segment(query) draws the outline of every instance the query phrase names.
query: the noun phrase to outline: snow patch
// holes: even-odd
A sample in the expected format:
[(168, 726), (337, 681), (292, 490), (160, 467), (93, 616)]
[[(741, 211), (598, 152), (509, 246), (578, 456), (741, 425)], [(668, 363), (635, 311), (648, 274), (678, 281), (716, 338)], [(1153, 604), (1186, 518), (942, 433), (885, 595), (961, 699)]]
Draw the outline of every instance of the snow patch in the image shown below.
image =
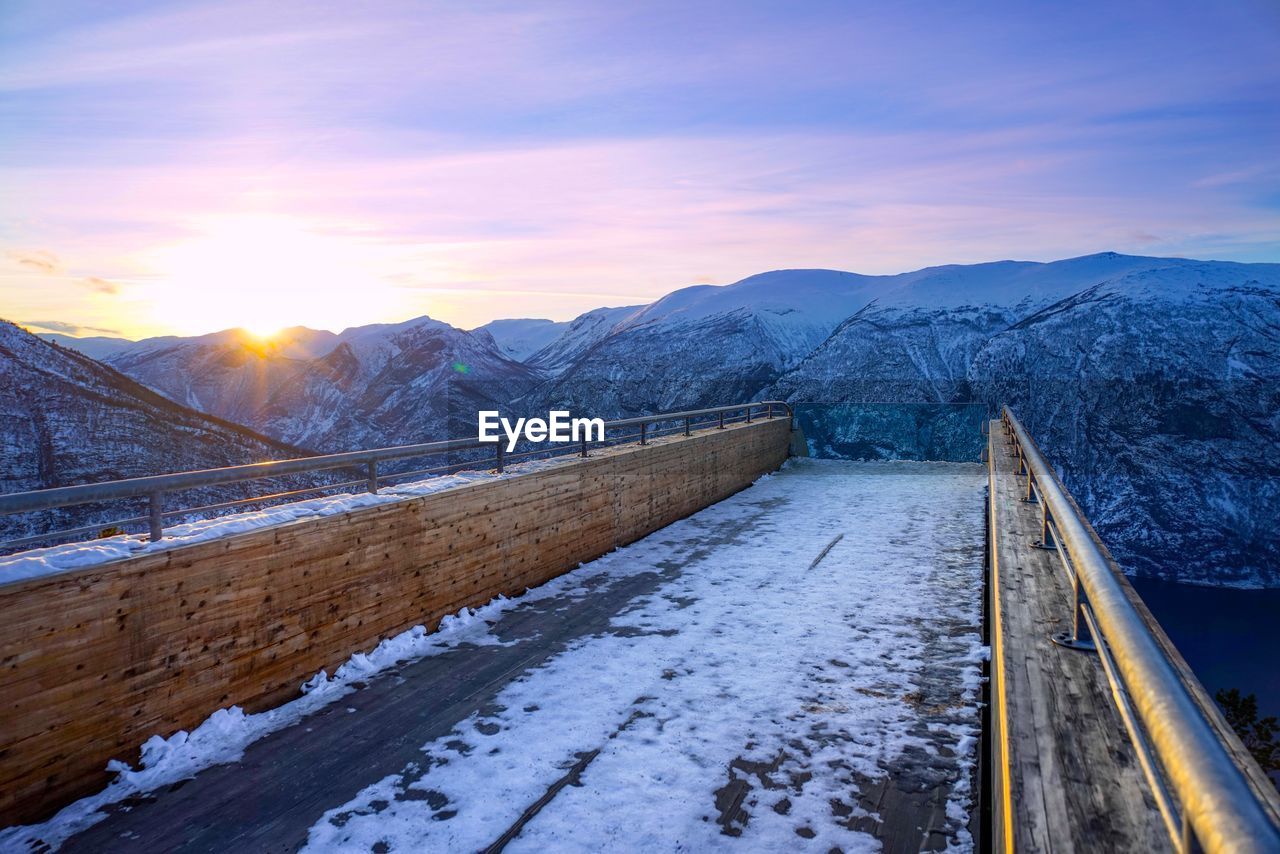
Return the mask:
[(393, 503), (467, 485), (518, 476), (564, 463), (564, 459), (550, 458), (508, 466), (502, 474), (487, 470), (469, 470), (408, 483), (385, 486), (377, 493), (343, 493), (168, 526), (160, 542), (150, 542), (140, 533), (57, 545), (0, 557), (0, 584), (95, 566), (130, 557), (161, 552), (184, 546), (299, 520), (339, 515), (363, 508)]
[(207, 767), (239, 761), (249, 744), (295, 723), (355, 690), (358, 684), (402, 662), (423, 658), (461, 644), (486, 645), (501, 643), (489, 633), (490, 624), (517, 602), (502, 595), (475, 609), (467, 608), (443, 618), (436, 632), (428, 632), (421, 624), (382, 642), (369, 653), (356, 653), (330, 676), (322, 669), (301, 685), (302, 696), (279, 707), (256, 714), (247, 714), (238, 706), (218, 710), (190, 732), (181, 730), (166, 738), (155, 734), (142, 745), (138, 767), (112, 759), (106, 769), (117, 776), (101, 793), (74, 802), (43, 824), (11, 827), (0, 831), (0, 851), (41, 850), (43, 844), (55, 849), (67, 839), (106, 817), (105, 809), (122, 801), (191, 778)]

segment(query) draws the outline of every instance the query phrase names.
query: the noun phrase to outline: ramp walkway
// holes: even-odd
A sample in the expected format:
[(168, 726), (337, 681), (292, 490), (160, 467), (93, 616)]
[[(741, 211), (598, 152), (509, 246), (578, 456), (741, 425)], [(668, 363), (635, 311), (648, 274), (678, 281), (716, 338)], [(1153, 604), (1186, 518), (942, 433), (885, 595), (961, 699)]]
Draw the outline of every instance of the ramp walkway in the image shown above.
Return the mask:
[(913, 851), (972, 846), (978, 748), (986, 470), (977, 464), (794, 461), (733, 496), (509, 602), (483, 610), (479, 619), (420, 644), (419, 652), (248, 745), (236, 760), (211, 766), (176, 784), (107, 807), (67, 839), (66, 812), (43, 830), (66, 851), (780, 850)]

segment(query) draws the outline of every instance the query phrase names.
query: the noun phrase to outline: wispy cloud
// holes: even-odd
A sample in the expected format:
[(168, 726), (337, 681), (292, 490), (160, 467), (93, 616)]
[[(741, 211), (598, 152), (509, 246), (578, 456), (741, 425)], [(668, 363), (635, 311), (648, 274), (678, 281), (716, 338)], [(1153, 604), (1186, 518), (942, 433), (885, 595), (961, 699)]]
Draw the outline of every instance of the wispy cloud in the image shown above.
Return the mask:
[(8, 256), (23, 268), (46, 274), (56, 274), (59, 270), (59, 262), (57, 256), (51, 253), (42, 251), (9, 251)]
[[(390, 1), (361, 7), (261, 0), (198, 0), (180, 5), (16, 4), (0, 42), (0, 82), (10, 134), (0, 158), (0, 247), (13, 249), (0, 284), (0, 299), (31, 317), (78, 311), (72, 321), (166, 332), (145, 294), (188, 287), (154, 261), (165, 248), (203, 239), (209, 221), (272, 216), (295, 221), (341, 256), (366, 262), (353, 276), (396, 290), (395, 307), (472, 326), (499, 313), (568, 316), (602, 303), (651, 298), (694, 281), (725, 282), (769, 268), (822, 265), (876, 273), (1004, 257), (1047, 259), (1102, 250), (1280, 261), (1280, 176), (1272, 149), (1280, 133), (1280, 12), (1263, 0), (1224, 5), (1171, 2), (1158, 10), (1105, 3), (955, 10), (940, 1), (874, 9), (783, 2), (599, 4), (584, 0), (468, 5)], [(354, 289), (338, 312), (358, 321), (377, 304)], [(274, 258), (282, 304), (301, 287)], [(246, 274), (265, 275), (247, 252), (235, 261)]]
[(80, 279), (82, 283), (94, 292), (109, 295), (116, 295), (120, 293), (120, 286), (115, 283), (99, 277), (90, 276)]
[(104, 335), (115, 336), (121, 335), (117, 329), (89, 326), (83, 326), (68, 322), (53, 320), (44, 320), (42, 321), (22, 321), (22, 326), (45, 330), (51, 332), (59, 333), (76, 336), (80, 336), (87, 331)]

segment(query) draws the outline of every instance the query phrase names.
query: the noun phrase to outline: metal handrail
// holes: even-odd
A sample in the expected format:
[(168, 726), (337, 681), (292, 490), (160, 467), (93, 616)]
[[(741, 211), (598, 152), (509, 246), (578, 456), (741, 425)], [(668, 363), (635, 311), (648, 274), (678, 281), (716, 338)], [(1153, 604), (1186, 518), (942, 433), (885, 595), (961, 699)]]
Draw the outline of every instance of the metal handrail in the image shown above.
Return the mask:
[[(1076, 599), (1071, 637), (1054, 638), (1065, 646), (1099, 649), (1121, 714), (1129, 730), (1175, 847), (1180, 851), (1239, 852), (1280, 852), (1280, 830), (1190, 693), (1125, 592), (1089, 528), (1029, 433), (1006, 406), (1001, 417), (1007, 434), (1012, 437), (1019, 460), (1018, 474), (1028, 476), (1027, 499), (1042, 505), (1041, 545), (1058, 552), (1072, 578)], [(1169, 783), (1167, 788), (1145, 751), (1150, 749)], [(1179, 801), (1177, 816), (1167, 794), (1170, 787)], [(1146, 737), (1132, 723), (1135, 711)]]
[[(148, 502), (148, 516), (125, 520), (129, 524), (144, 519), (149, 523), (151, 541), (163, 538), (163, 517), (189, 512), (164, 508), (164, 496), (169, 493), (290, 475), (330, 471), (337, 469), (363, 468), (366, 473), (364, 483), (368, 492), (377, 493), (379, 486), (378, 463), (465, 450), (487, 448), (494, 444), (473, 439), (452, 439), (433, 442), (322, 455), (300, 458), (44, 489), (0, 495), (0, 516), (108, 501), (142, 498)], [(635, 417), (604, 422), (605, 430), (639, 425), (640, 444), (646, 444), (646, 425), (684, 420), (686, 436), (691, 421), (698, 417), (717, 416), (723, 426), (725, 413), (743, 412), (750, 423), (752, 410), (764, 410), (767, 418), (773, 418), (775, 409), (781, 408), (790, 420), (794, 415), (789, 403), (774, 400), (745, 403)], [(477, 463), (495, 461), (498, 473), (504, 470), (504, 444), (499, 440), (494, 457), (473, 461)], [(66, 532), (53, 532), (11, 541), (16, 544), (55, 538), (64, 533), (80, 533), (83, 527)], [(584, 440), (577, 449), (581, 456), (587, 456), (589, 443)], [(242, 499), (234, 503), (253, 503), (253, 499)], [(397, 477), (393, 472), (382, 477)], [(315, 487), (312, 492), (330, 487)]]

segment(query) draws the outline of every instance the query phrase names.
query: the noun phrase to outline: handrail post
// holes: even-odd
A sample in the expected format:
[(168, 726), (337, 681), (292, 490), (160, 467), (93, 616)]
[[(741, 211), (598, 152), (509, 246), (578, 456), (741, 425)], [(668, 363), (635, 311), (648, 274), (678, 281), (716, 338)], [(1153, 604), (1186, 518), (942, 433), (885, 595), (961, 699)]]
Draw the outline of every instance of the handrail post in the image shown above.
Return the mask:
[(378, 471), (377, 460), (370, 460), (367, 465), (367, 482), (366, 486), (367, 490), (370, 494), (377, 494), (378, 490)]
[(1181, 847), (1180, 854), (1201, 854), (1204, 850), (1200, 843), (1194, 828), (1191, 823), (1188, 812), (1184, 809), (1182, 812), (1181, 829)]
[(725, 428), (724, 420), (724, 412), (722, 411), (718, 413), (719, 417), (719, 421), (718, 428), (722, 430)]
[(752, 408), (749, 404), (746, 408), (746, 423), (752, 423)]
[(588, 454), (587, 431), (584, 429), (581, 441), (580, 452), (580, 457), (586, 458)]
[(1052, 535), (1052, 529), (1050, 525), (1050, 515), (1047, 502), (1041, 501), (1041, 537), (1039, 541), (1034, 544), (1038, 548), (1057, 551), (1057, 538)]
[(641, 422), (640, 426), (640, 430), (639, 437), (640, 437), (639, 444), (643, 446), (647, 444), (646, 438), (647, 424), (646, 422)]
[(501, 438), (499, 438), (496, 447), (496, 472), (501, 475), (504, 471), (504, 451)]
[(691, 419), (687, 417), (684, 420), (684, 434), (686, 437), (691, 436)]
[(149, 523), (149, 538), (151, 542), (157, 542), (163, 538), (163, 493), (156, 492), (149, 495), (149, 511), (148, 515)]
[(1058, 645), (1075, 650), (1090, 652), (1096, 652), (1096, 646), (1091, 636), (1086, 622), (1083, 617), (1083, 609), (1087, 603), (1087, 594), (1082, 590), (1079, 573), (1072, 569), (1073, 603), (1072, 628), (1069, 633), (1064, 631), (1053, 634), (1050, 639)]
[(773, 403), (769, 403), (767, 406), (767, 419), (771, 419), (774, 417), (773, 412)]

